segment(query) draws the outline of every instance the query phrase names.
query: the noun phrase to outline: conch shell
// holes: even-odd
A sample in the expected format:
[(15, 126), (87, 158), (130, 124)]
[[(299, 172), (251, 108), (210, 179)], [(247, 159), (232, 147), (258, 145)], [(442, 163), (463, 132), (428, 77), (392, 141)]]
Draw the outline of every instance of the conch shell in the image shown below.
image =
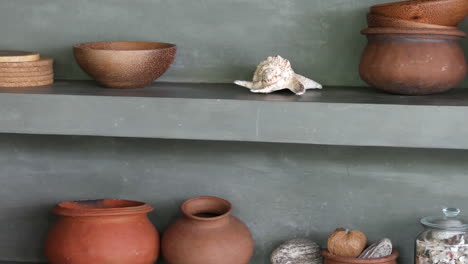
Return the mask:
[(250, 89), (254, 93), (269, 93), (284, 89), (288, 89), (298, 95), (301, 95), (305, 93), (307, 89), (321, 89), (322, 85), (310, 79), (295, 73), (292, 68), (289, 60), (285, 59), (278, 55), (269, 57), (258, 65), (253, 78), (253, 82), (245, 81), (240, 81), (238, 80), (233, 83)]

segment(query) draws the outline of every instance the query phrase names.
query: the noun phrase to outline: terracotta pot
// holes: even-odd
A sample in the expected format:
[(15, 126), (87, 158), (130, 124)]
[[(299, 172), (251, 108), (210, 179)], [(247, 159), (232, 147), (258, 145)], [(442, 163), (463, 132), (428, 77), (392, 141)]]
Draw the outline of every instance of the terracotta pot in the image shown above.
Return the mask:
[(181, 208), (184, 216), (172, 224), (165, 232), (162, 239), (162, 253), (166, 261), (170, 264), (247, 264), (253, 255), (254, 243), (250, 232), (244, 223), (237, 218), (231, 215), (232, 207), (229, 202), (221, 198), (204, 196), (191, 199), (183, 203)]
[(432, 24), (422, 23), (395, 18), (388, 17), (372, 14), (368, 14), (367, 18), (368, 26), (371, 27), (384, 27), (403, 28), (407, 28), (430, 29), (434, 29), (455, 30), (457, 27), (448, 26), (444, 26)]
[(399, 255), (398, 251), (394, 250), (390, 256), (382, 258), (370, 259), (366, 259), (354, 258), (337, 256), (332, 254), (327, 250), (325, 249), (326, 250), (322, 250), (322, 255), (324, 258), (324, 264), (397, 264), (397, 259)]
[(382, 15), (382, 16), (402, 19), (416, 22), (441, 25), (446, 26), (456, 26), (461, 23), (468, 13), (468, 1), (464, 0), (410, 0), (408, 1), (403, 1), (371, 6), (371, 14)]
[(152, 264), (157, 260), (159, 251), (159, 234), (147, 217), (147, 213), (154, 209), (150, 206), (142, 202), (122, 200), (97, 200), (62, 202), (52, 210), (59, 217), (48, 233), (45, 245), (45, 255), (51, 264), (79, 264), (102, 263), (137, 264)]
[(111, 88), (141, 88), (150, 84), (167, 71), (174, 60), (176, 52), (176, 47), (174, 44), (155, 42), (93, 42), (80, 44), (74, 46), (74, 55), (77, 62), (84, 71), (103, 86)]
[(363, 80), (372, 86), (391, 93), (410, 95), (420, 95), (444, 92), (455, 86), (463, 81), (467, 72), (467, 67), (464, 54), (459, 41), (466, 34), (458, 30), (414, 29), (382, 28), (369, 28), (361, 32), (368, 36), (368, 43), (362, 55), (360, 66), (360, 75)]

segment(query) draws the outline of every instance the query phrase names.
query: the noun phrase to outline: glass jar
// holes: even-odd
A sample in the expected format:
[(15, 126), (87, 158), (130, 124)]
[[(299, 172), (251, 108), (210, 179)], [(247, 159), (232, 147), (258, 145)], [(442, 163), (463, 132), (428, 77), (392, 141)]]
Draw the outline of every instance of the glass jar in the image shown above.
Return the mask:
[(415, 254), (415, 264), (468, 264), (468, 235), (468, 219), (460, 216), (460, 210), (456, 208), (443, 208), (443, 215), (434, 217), (426, 217), (421, 219), (421, 223), (425, 229), (416, 239)]

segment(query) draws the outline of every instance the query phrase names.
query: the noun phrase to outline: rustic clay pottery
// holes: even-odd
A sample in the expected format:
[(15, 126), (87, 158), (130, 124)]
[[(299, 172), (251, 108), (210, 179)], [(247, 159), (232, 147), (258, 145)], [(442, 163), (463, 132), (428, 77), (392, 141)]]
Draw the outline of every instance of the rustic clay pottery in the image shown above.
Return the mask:
[(416, 22), (448, 26), (456, 26), (468, 15), (468, 1), (464, 0), (410, 0), (408, 1), (396, 2), (371, 6), (371, 13), (382, 16), (402, 19)]
[(388, 17), (372, 14), (368, 14), (367, 18), (367, 22), (369, 27), (384, 27), (405, 28), (409, 28), (432, 29), (436, 29), (453, 30), (457, 27), (444, 26), (432, 24), (422, 23), (401, 19)]
[(368, 259), (345, 257), (337, 256), (332, 254), (327, 250), (326, 249), (321, 251), (324, 258), (324, 263), (322, 264), (397, 264), (397, 259), (399, 255), (398, 251), (394, 250), (390, 256), (382, 258)]
[(147, 217), (147, 213), (153, 210), (151, 206), (142, 202), (123, 200), (104, 199), (106, 200), (97, 200), (62, 202), (52, 210), (59, 217), (48, 233), (45, 246), (45, 255), (51, 264), (79, 264), (102, 263), (137, 264), (152, 264), (157, 260), (159, 251), (159, 239), (158, 232)]
[(386, 28), (369, 28), (362, 31), (368, 37), (368, 43), (361, 58), (360, 69), (361, 78), (370, 85), (387, 92), (408, 95), (420, 95), (444, 92), (455, 86), (463, 81), (467, 72), (467, 67), (463, 51), (459, 42), (466, 34), (458, 30), (416, 29)]
[(176, 52), (176, 47), (174, 44), (155, 42), (94, 42), (90, 43), (79, 44), (74, 46), (74, 55), (78, 63), (83, 70), (103, 86), (113, 88), (141, 88), (150, 84), (166, 72), (174, 60)]
[(254, 243), (251, 234), (246, 225), (237, 218), (231, 215), (232, 207), (230, 203), (223, 199), (215, 197), (204, 196), (191, 199), (184, 202), (181, 208), (184, 216), (175, 222), (164, 232), (162, 240), (162, 253), (166, 261), (170, 264), (248, 264), (253, 254)]

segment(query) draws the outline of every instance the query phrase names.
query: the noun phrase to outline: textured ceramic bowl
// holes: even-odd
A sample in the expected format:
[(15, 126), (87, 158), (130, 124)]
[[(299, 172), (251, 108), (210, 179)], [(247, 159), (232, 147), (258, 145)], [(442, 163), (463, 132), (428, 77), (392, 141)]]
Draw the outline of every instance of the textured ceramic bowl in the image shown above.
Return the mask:
[(464, 0), (412, 0), (408, 1), (396, 2), (372, 6), (370, 13), (383, 16), (402, 19), (422, 23), (433, 24), (447, 26), (456, 26), (468, 15), (468, 1)]
[(388, 17), (372, 14), (368, 14), (367, 18), (367, 22), (369, 27), (383, 27), (404, 28), (408, 28), (431, 29), (437, 29), (452, 30), (456, 29), (456, 27), (436, 25), (434, 24), (421, 23), (402, 19)]
[(142, 88), (152, 83), (168, 70), (175, 58), (176, 52), (176, 45), (167, 43), (153, 42), (93, 42), (80, 44), (74, 46), (74, 55), (78, 63), (83, 70), (94, 79), (105, 87), (114, 88)]
[(368, 37), (368, 43), (363, 53), (359, 69), (361, 78), (370, 85), (387, 92), (408, 95), (421, 95), (438, 93), (446, 91), (454, 87), (463, 81), (467, 72), (467, 66), (464, 54), (459, 41), (467, 35), (463, 32), (458, 30), (416, 29), (386, 28), (368, 28), (361, 32)]
[(354, 258), (337, 256), (333, 254), (331, 254), (328, 250), (324, 249), (326, 250), (322, 250), (322, 255), (324, 258), (324, 264), (397, 264), (397, 259), (399, 255), (398, 251), (394, 250), (393, 251), (391, 255), (383, 258), (366, 259)]

